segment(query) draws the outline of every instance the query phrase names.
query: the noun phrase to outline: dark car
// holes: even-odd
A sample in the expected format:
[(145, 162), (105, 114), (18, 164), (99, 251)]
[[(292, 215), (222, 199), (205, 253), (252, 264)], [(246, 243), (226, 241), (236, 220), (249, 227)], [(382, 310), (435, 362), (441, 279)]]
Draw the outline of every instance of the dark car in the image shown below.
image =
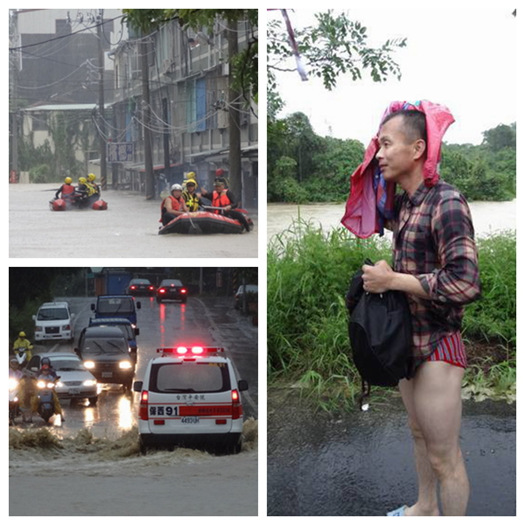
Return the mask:
[(134, 297), (127, 295), (99, 295), (96, 303), (91, 304), (91, 309), (95, 314), (95, 318), (108, 318), (112, 317), (119, 318), (128, 318), (135, 327), (137, 324), (137, 310), (141, 308), (141, 301), (135, 301)]
[(187, 300), (187, 289), (183, 285), (181, 281), (177, 279), (164, 279), (161, 283), (156, 293), (157, 302), (160, 303), (164, 300), (173, 300), (180, 301), (185, 304)]
[(114, 383), (123, 385), (126, 389), (131, 389), (135, 370), (135, 363), (129, 349), (128, 341), (120, 328), (112, 326), (102, 327), (91, 326), (83, 329), (79, 339), (78, 346), (75, 351), (86, 367), (100, 383)]
[(137, 296), (141, 295), (146, 296), (155, 296), (155, 287), (148, 279), (140, 278), (135, 278), (130, 281), (126, 290), (126, 293), (130, 295)]
[(140, 330), (138, 327), (134, 327), (129, 319), (123, 318), (90, 318), (89, 326), (115, 326), (121, 329), (128, 341), (130, 352), (136, 363), (137, 357), (138, 346), (137, 344), (136, 337), (140, 334)]

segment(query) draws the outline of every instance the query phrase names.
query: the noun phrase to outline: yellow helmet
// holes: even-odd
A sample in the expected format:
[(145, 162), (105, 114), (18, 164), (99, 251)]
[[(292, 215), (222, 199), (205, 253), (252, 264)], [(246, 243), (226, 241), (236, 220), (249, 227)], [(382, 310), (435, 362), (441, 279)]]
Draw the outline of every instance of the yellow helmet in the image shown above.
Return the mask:
[(192, 184), (196, 186), (197, 187), (198, 185), (196, 181), (192, 178), (191, 178), (185, 181), (185, 183), (186, 187), (188, 184)]
[(188, 179), (195, 179), (196, 175), (195, 172), (190, 172), (186, 174), (187, 178)]
[(19, 337), (21, 337), (25, 338), (26, 336), (25, 332), (24, 331), (20, 331), (19, 333)]
[(85, 177), (81, 177), (80, 176), (79, 181), (81, 184), (85, 184), (86, 183), (86, 179)]
[(72, 182), (72, 178), (70, 177), (66, 177), (64, 180), (65, 183), (67, 184), (71, 184)]
[(96, 176), (92, 173), (90, 173), (87, 178), (90, 181), (94, 181), (96, 178)]

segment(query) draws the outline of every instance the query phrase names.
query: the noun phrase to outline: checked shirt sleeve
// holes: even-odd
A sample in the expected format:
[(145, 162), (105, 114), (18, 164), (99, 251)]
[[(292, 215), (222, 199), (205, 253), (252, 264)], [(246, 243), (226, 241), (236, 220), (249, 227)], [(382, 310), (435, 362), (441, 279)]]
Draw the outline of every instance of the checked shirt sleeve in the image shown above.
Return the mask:
[(421, 284), (432, 300), (438, 301), (443, 304), (450, 303), (461, 305), (470, 303), (480, 296), (481, 288), (478, 265), (477, 251), (474, 239), (474, 232), (469, 208), (464, 198), (458, 192), (449, 192), (439, 203), (432, 218), (432, 234), (434, 243), (437, 250), (439, 267), (430, 273), (417, 276)]

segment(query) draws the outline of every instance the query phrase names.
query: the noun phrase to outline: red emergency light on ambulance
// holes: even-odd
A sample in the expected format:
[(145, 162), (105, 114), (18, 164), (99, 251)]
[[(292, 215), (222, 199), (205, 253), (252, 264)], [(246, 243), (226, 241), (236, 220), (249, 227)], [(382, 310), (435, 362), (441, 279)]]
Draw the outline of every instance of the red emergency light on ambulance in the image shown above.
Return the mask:
[(134, 382), (134, 391), (140, 392), (139, 419), (138, 417), (141, 450), (158, 445), (192, 445), (196, 444), (211, 445), (235, 453), (240, 452), (242, 444), (243, 411), (241, 393), (249, 388), (246, 381), (237, 379), (231, 360), (225, 356), (223, 348), (194, 345), (180, 345), (175, 347), (158, 349), (159, 357), (151, 359), (147, 366), (143, 381)]

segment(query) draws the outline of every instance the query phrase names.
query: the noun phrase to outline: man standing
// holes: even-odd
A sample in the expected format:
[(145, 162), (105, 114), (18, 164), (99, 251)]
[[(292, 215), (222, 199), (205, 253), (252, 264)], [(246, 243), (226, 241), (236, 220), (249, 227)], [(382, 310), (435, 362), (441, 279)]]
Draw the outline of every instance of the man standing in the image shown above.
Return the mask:
[(464, 305), (478, 298), (481, 292), (473, 226), (467, 202), (457, 190), (437, 177), (437, 164), (429, 178), (427, 158), (429, 150), (436, 149), (423, 111), (416, 108), (398, 110), (387, 115), (379, 130), (376, 158), (385, 183), (397, 183), (405, 192), (396, 197), (393, 221), (393, 269), (385, 260), (363, 268), (364, 290), (373, 293), (381, 293), (387, 290), (398, 290), (407, 293), (413, 320), (413, 378), (400, 381), (399, 388), (405, 405), (414, 442), (416, 467), (418, 478), (418, 499), (411, 507), (406, 505), (388, 514), (394, 516), (439, 515), (438, 490), (444, 515), (465, 515), (469, 496), (469, 483), (459, 443), (462, 408), (461, 387), (466, 361), (465, 351), (461, 336), (461, 325)]

